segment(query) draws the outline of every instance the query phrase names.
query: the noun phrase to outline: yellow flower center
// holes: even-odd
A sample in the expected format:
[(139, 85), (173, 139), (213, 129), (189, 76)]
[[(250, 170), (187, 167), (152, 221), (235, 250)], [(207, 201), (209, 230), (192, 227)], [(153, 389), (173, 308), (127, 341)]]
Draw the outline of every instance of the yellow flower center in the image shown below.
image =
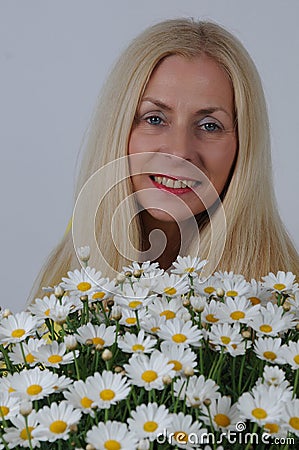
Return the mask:
[(221, 340), (224, 345), (228, 345), (231, 341), (231, 338), (227, 336), (221, 336)]
[(97, 292), (93, 294), (92, 298), (95, 299), (100, 299), (104, 298), (105, 294), (105, 292)]
[(292, 417), (291, 419), (290, 417), (289, 424), (293, 429), (298, 430), (299, 430), (299, 417)]
[(229, 426), (231, 422), (228, 416), (224, 414), (219, 413), (214, 416), (214, 420), (216, 424), (220, 427), (227, 427)]
[(99, 395), (100, 395), (100, 398), (104, 401), (111, 401), (115, 396), (115, 392), (113, 390), (109, 389), (105, 389), (101, 391)]
[(276, 290), (280, 291), (286, 288), (286, 285), (282, 283), (276, 283), (278, 284), (274, 284), (273, 288)]
[(215, 314), (207, 314), (206, 319), (206, 321), (214, 323), (219, 321), (220, 320), (213, 315)]
[(172, 340), (177, 343), (181, 343), (185, 342), (187, 338), (184, 334), (179, 333), (172, 335)]
[(103, 346), (105, 343), (105, 342), (102, 338), (98, 337), (94, 337), (93, 339), (92, 337), (92, 341), (94, 346), (99, 345)]
[(156, 422), (152, 421), (148, 421), (144, 423), (143, 428), (145, 432), (147, 432), (151, 433), (155, 431), (158, 427), (158, 424)]
[(254, 409), (253, 409), (251, 413), (255, 418), (259, 420), (261, 419), (265, 419), (267, 417), (267, 413), (264, 409), (260, 408), (256, 408)]
[(230, 316), (232, 320), (236, 320), (236, 321), (244, 318), (245, 317), (245, 313), (242, 311), (235, 311), (231, 313)]
[(272, 361), (276, 359), (277, 357), (277, 356), (274, 352), (270, 351), (267, 351), (263, 353), (263, 356), (267, 359), (271, 360)]
[(270, 434), (274, 433), (278, 433), (279, 429), (279, 425), (274, 423), (266, 423), (264, 426), (264, 427)]
[(20, 338), (25, 334), (25, 330), (23, 329), (16, 329), (12, 331), (11, 336), (14, 338)]
[(34, 362), (36, 359), (30, 352), (29, 354), (27, 354), (25, 358), (27, 363), (29, 363), (29, 364)]
[(66, 422), (61, 420), (57, 420), (57, 421), (52, 422), (49, 428), (51, 432), (56, 434), (60, 434), (64, 433), (67, 427), (67, 423)]
[(85, 292), (87, 291), (91, 288), (91, 284), (87, 282), (81, 282), (77, 285), (77, 289), (80, 291)]
[(151, 330), (152, 333), (157, 333), (160, 329), (160, 327), (152, 327)]
[(37, 384), (33, 384), (27, 388), (27, 394), (29, 395), (33, 395), (31, 396), (37, 395), (43, 391), (41, 390), (43, 390), (41, 386)]
[(255, 297), (249, 297), (249, 301), (253, 304), (251, 305), (256, 305), (261, 303), (261, 300), (259, 298)]
[(10, 409), (8, 407), (4, 406), (0, 406), (0, 416), (4, 416), (4, 417), (9, 413)]
[(87, 397), (82, 397), (80, 402), (83, 407), (86, 408), (90, 408), (93, 402), (92, 400)]
[(169, 364), (173, 364), (174, 366), (173, 365), (173, 370), (178, 371), (180, 371), (181, 370), (183, 366), (182, 366), (181, 362), (180, 362), (176, 360), (171, 360), (167, 363)]
[(104, 444), (104, 448), (107, 450), (119, 450), (121, 449), (121, 445), (118, 441), (114, 440), (106, 440)]
[(204, 288), (204, 292), (208, 294), (213, 294), (211, 293), (215, 292), (215, 288), (211, 286), (206, 286), (208, 287)]
[(32, 435), (31, 433), (34, 428), (35, 427), (28, 426), (29, 436), (26, 428), (24, 428), (20, 433), (20, 438), (23, 440), (29, 440), (29, 438), (32, 439)]
[(184, 272), (189, 273), (191, 273), (195, 271), (194, 267), (188, 267), (190, 268), (186, 268), (184, 271)]
[(142, 302), (141, 301), (133, 300), (135, 301), (130, 301), (129, 303), (129, 307), (133, 309), (136, 308), (142, 304)]
[(59, 355), (52, 355), (48, 358), (48, 362), (56, 364), (54, 363), (58, 363), (62, 361), (64, 359)]
[(167, 295), (175, 295), (177, 291), (174, 287), (167, 287), (165, 288), (164, 289), (164, 293)]
[(142, 345), (140, 344), (136, 344), (132, 346), (132, 349), (134, 352), (138, 351), (142, 351), (142, 353), (145, 349), (146, 348)]
[(14, 388), (10, 387), (9, 386), (8, 392), (11, 393), (16, 391)]
[(161, 311), (160, 316), (165, 316), (166, 320), (172, 319), (176, 317), (176, 315), (173, 311), (169, 310), (166, 310), (162, 312)]
[(226, 296), (229, 297), (234, 297), (238, 296), (238, 292), (234, 290), (230, 290), (226, 292)]
[(157, 373), (155, 371), (151, 370), (147, 370), (142, 374), (141, 378), (146, 382), (149, 383), (155, 381), (158, 377)]
[(299, 365), (299, 354), (296, 355), (296, 357), (295, 355), (293, 359), (296, 364)]
[(187, 444), (188, 442), (188, 434), (186, 432), (182, 431), (176, 431), (174, 434), (174, 438), (178, 443)]
[(132, 317), (130, 317), (125, 320), (125, 321), (127, 324), (132, 325), (136, 323), (137, 319)]
[(269, 333), (273, 331), (271, 330), (273, 330), (271, 326), (267, 324), (262, 325), (260, 327), (260, 331), (264, 332), (265, 333)]

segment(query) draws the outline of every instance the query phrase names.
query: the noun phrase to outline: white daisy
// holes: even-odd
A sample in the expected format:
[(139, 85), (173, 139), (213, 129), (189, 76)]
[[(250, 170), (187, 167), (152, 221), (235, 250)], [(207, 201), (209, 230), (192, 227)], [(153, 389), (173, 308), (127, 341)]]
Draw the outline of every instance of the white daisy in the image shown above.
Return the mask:
[(146, 314), (140, 321), (140, 327), (144, 329), (146, 331), (151, 334), (157, 335), (160, 329), (162, 324), (166, 323), (166, 319), (165, 316), (155, 315)]
[(94, 414), (94, 411), (92, 407), (94, 401), (90, 397), (89, 390), (86, 384), (83, 380), (77, 380), (79, 381), (74, 381), (74, 383), (68, 387), (69, 388), (62, 393), (66, 399), (74, 408), (79, 409), (85, 414), (90, 414), (93, 418)]
[(209, 342), (215, 346), (218, 351), (221, 347), (225, 347), (225, 348), (239, 345), (243, 341), (243, 337), (240, 333), (240, 325), (238, 324), (231, 325), (227, 323), (222, 324), (216, 324), (212, 325), (210, 331), (207, 332), (208, 338), (209, 338)]
[(263, 378), (264, 382), (270, 386), (271, 385), (278, 386), (282, 384), (285, 380), (285, 372), (277, 366), (270, 366), (266, 365), (264, 368), (263, 374)]
[(262, 282), (251, 279), (251, 280), (249, 284), (249, 290), (247, 294), (247, 297), (249, 301), (250, 301), (252, 305), (258, 305), (258, 304), (266, 306), (267, 303), (271, 300), (272, 296), (271, 292), (266, 288), (263, 286)]
[(69, 436), (70, 427), (78, 423), (82, 413), (77, 409), (73, 409), (73, 407), (65, 401), (62, 401), (58, 404), (53, 402), (50, 407), (45, 406), (37, 412), (37, 417), (40, 424), (32, 432), (32, 436), (42, 441), (53, 442), (59, 439), (67, 440)]
[(33, 351), (33, 356), (41, 362), (44, 366), (49, 367), (53, 367), (58, 368), (62, 364), (68, 364), (73, 362), (75, 357), (77, 358), (79, 355), (79, 351), (77, 350), (67, 353), (66, 344), (64, 343), (58, 343), (57, 341), (53, 341), (51, 344), (47, 344), (37, 349), (37, 351)]
[(78, 336), (77, 338), (78, 342), (84, 344), (88, 341), (92, 341), (93, 345), (95, 346), (99, 345), (103, 347), (107, 347), (111, 346), (114, 342), (116, 337), (115, 332), (116, 327), (114, 325), (106, 327), (106, 324), (94, 325), (89, 322), (89, 323), (78, 328), (77, 331)]
[(217, 271), (214, 273), (214, 277), (216, 278), (222, 283), (225, 281), (229, 281), (233, 283), (235, 283), (239, 281), (245, 280), (245, 279), (244, 275), (240, 274), (236, 274), (232, 271)]
[(55, 295), (51, 294), (49, 297), (45, 295), (42, 299), (40, 298), (36, 298), (34, 302), (28, 306), (28, 310), (34, 315), (42, 319), (45, 319), (50, 318), (50, 312), (59, 302)]
[(292, 313), (285, 312), (283, 308), (277, 305), (273, 305), (272, 303), (268, 303), (266, 307), (261, 307), (258, 313), (250, 323), (249, 321), (249, 326), (255, 330), (259, 336), (277, 336), (278, 334), (296, 326), (296, 322)]
[(37, 367), (17, 373), (16, 371), (13, 375), (8, 375), (9, 380), (11, 387), (14, 391), (14, 395), (17, 394), (25, 398), (28, 398), (32, 400), (37, 400), (45, 397), (51, 394), (56, 390), (60, 383), (60, 379), (57, 374), (52, 373), (48, 369), (42, 370)]
[(207, 304), (204, 310), (201, 315), (201, 319), (203, 323), (211, 324), (220, 323), (220, 316), (219, 314), (221, 306), (221, 303), (212, 299), (209, 304)]
[(139, 272), (143, 275), (151, 273), (154, 271), (157, 271), (157, 273), (164, 272), (163, 270), (159, 268), (159, 263), (156, 262), (146, 261), (142, 263), (134, 262), (129, 266), (125, 267), (123, 267), (123, 272), (129, 271), (133, 273), (132, 274), (134, 277), (134, 272), (138, 271)]
[(201, 258), (188, 256), (184, 257), (178, 256), (175, 262), (173, 262), (173, 266), (176, 268), (171, 270), (172, 273), (180, 275), (186, 275), (186, 274), (192, 277), (194, 277), (198, 275), (198, 274), (206, 264), (208, 262), (205, 260), (201, 260), (199, 259)]
[[(40, 447), (40, 441), (34, 437), (32, 433), (36, 428), (38, 424), (37, 415), (34, 409), (27, 417), (27, 428), (26, 425), (25, 418), (20, 414), (16, 417), (10, 419), (13, 426), (5, 429), (5, 433), (3, 437), (8, 444), (9, 448), (21, 447), (25, 447), (29, 448), (30, 445), (33, 448)], [(30, 438), (30, 444), (29, 443)]]
[(189, 290), (188, 277), (181, 277), (177, 275), (173, 274), (169, 274), (165, 272), (162, 277), (160, 277), (159, 281), (155, 289), (158, 294), (163, 294), (170, 298), (176, 296), (180, 296), (187, 293)]
[(149, 358), (146, 354), (135, 354), (130, 358), (129, 363), (124, 365), (127, 375), (132, 379), (132, 384), (143, 387), (147, 390), (156, 389), (160, 390), (164, 388), (163, 379), (164, 376), (170, 376), (171, 378), (176, 374), (168, 363), (168, 358), (157, 350), (154, 350)]
[(116, 290), (115, 283), (114, 281), (111, 281), (107, 278), (101, 280), (101, 282), (100, 287), (95, 289), (95, 291), (90, 297), (90, 302), (101, 301), (106, 299), (114, 295)]
[(210, 415), (214, 429), (219, 430), (235, 430), (236, 423), (240, 420), (240, 415), (236, 404), (231, 405), (231, 398), (227, 396), (223, 396), (213, 400), (210, 405), (208, 410), (200, 417), (206, 425), (210, 425)]
[(133, 311), (138, 310), (147, 306), (156, 298), (156, 295), (150, 295), (148, 289), (145, 289), (138, 286), (134, 286), (126, 285), (121, 293), (119, 292), (115, 295), (114, 299), (115, 303), (123, 307), (128, 308)]
[(236, 279), (238, 280), (232, 279), (225, 279), (222, 286), (225, 292), (225, 297), (234, 298), (244, 296), (249, 293), (249, 285), (247, 281), (243, 279)]
[(284, 355), (285, 361), (293, 368), (291, 369), (298, 370), (299, 368), (299, 341), (295, 342), (289, 340), (288, 345), (283, 345)]
[(221, 321), (231, 323), (243, 323), (247, 324), (250, 320), (254, 320), (261, 306), (259, 305), (252, 306), (252, 303), (244, 296), (233, 298), (226, 297), (225, 302), (220, 304), (219, 313), (218, 313)]
[(162, 317), (164, 316), (166, 320), (171, 320), (178, 316), (179, 313), (187, 312), (187, 310), (182, 304), (182, 300), (179, 298), (172, 298), (169, 302), (165, 296), (161, 298), (157, 298), (148, 308), (148, 312), (153, 315), (158, 315)]
[(266, 386), (262, 384), (260, 386), (256, 387), (252, 393), (247, 392), (241, 395), (238, 401), (238, 408), (243, 418), (244, 418), (256, 423), (261, 426), (269, 422), (280, 422), (283, 404), (280, 397), (281, 393), (276, 386)]
[[(119, 322), (120, 324), (125, 326), (126, 327), (133, 327), (137, 325), (137, 319), (135, 311), (131, 310), (127, 308), (123, 308), (121, 309), (122, 313), (122, 316)], [(138, 318), (141, 326), (141, 323), (146, 316), (146, 311), (143, 309), (139, 310), (138, 311)]]
[(283, 416), (283, 420), (287, 427), (290, 432), (296, 434), (294, 435), (299, 436), (299, 399), (296, 398), (287, 403), (284, 404)]
[(17, 343), (25, 340), (29, 336), (35, 333), (41, 324), (42, 322), (38, 318), (34, 317), (28, 312), (21, 312), (14, 315), (10, 315), (2, 319), (0, 325), (0, 344), (4, 344)]
[(4, 419), (6, 420), (11, 419), (11, 418), (16, 416), (19, 412), (19, 407), (20, 403), (18, 398), (13, 396), (9, 395), (8, 391), (2, 391), (1, 389), (0, 394), (0, 421)]
[[(30, 338), (27, 343), (23, 343), (23, 351), (25, 356), (26, 364), (32, 367), (36, 365), (40, 360), (34, 355), (42, 346), (47, 344), (44, 339), (38, 339)], [(8, 355), (10, 359), (13, 364), (24, 364), (24, 357), (20, 345), (16, 345)]]
[(93, 294), (103, 283), (104, 285), (108, 282), (106, 278), (102, 278), (102, 273), (99, 271), (98, 273), (95, 269), (88, 266), (80, 271), (77, 269), (72, 272), (72, 271), (67, 272), (68, 277), (62, 278), (63, 282), (62, 281), (61, 285), (64, 290), (80, 296), (85, 295), (89, 296)]
[(198, 448), (198, 445), (202, 442), (204, 442), (204, 438), (207, 433), (207, 429), (201, 428), (202, 424), (197, 421), (193, 421), (192, 415), (185, 415), (181, 412), (177, 414), (171, 414), (171, 424), (167, 428), (167, 433), (169, 437), (169, 443), (179, 448), (183, 448), (187, 450), (191, 450), (194, 448)]
[(280, 338), (273, 338), (269, 337), (267, 338), (259, 338), (255, 340), (254, 347), (254, 352), (256, 353), (257, 357), (270, 363), (275, 364), (285, 364), (283, 345), (282, 347)]
[(289, 272), (286, 273), (282, 271), (278, 271), (276, 275), (271, 272), (266, 276), (262, 278), (264, 287), (271, 290), (272, 292), (283, 293), (287, 293), (297, 288), (299, 284), (295, 283), (294, 284), (296, 276), (293, 273)]
[(150, 336), (145, 337), (145, 333), (144, 330), (140, 330), (137, 336), (134, 333), (126, 332), (125, 335), (119, 337), (118, 342), (118, 346), (123, 352), (128, 353), (150, 353), (154, 350), (157, 340)]
[(205, 400), (212, 400), (219, 397), (219, 393), (217, 392), (219, 388), (213, 380), (209, 379), (206, 380), (202, 374), (198, 377), (194, 375), (187, 380), (182, 378), (176, 380), (174, 384), (174, 395), (180, 399), (186, 401), (186, 406), (198, 407), (202, 406)]
[(158, 406), (156, 403), (148, 403), (147, 405), (143, 404), (137, 407), (135, 411), (131, 411), (131, 418), (127, 419), (130, 431), (134, 432), (139, 439), (147, 438), (151, 441), (154, 441), (159, 433), (163, 432), (171, 423), (171, 417), (168, 412), (168, 409), (163, 405)]
[(207, 299), (205, 296), (201, 295), (202, 296), (191, 296), (189, 299), (190, 303), (192, 307), (195, 312), (203, 312), (203, 311), (207, 305)]
[(116, 403), (124, 399), (128, 396), (130, 389), (130, 385), (127, 381), (127, 377), (122, 377), (122, 375), (117, 373), (113, 373), (105, 370), (101, 373), (96, 373), (86, 379), (86, 385), (89, 397), (99, 408), (104, 409), (110, 408), (111, 405)]
[(189, 348), (184, 348), (183, 346), (173, 343), (165, 341), (161, 343), (161, 351), (168, 359), (168, 364), (173, 365), (173, 369), (176, 373), (176, 375), (182, 375), (185, 368), (190, 367), (194, 368), (197, 364), (196, 358), (197, 358), (196, 354)]
[(220, 280), (214, 276), (212, 276), (205, 280), (204, 282), (198, 278), (195, 279), (193, 284), (193, 288), (197, 296), (198, 295), (202, 295), (208, 298), (215, 295), (218, 288), (222, 287)]
[(161, 324), (158, 333), (159, 337), (163, 340), (184, 346), (192, 345), (197, 347), (201, 345), (200, 341), (202, 338), (202, 333), (200, 329), (195, 325), (193, 325), (191, 320), (186, 322), (184, 322), (178, 318), (174, 318), (173, 320)]
[(91, 445), (97, 450), (132, 450), (137, 448), (138, 440), (135, 434), (128, 431), (127, 425), (116, 421), (110, 421), (110, 420), (105, 423), (100, 423), (96, 426), (93, 426), (92, 429), (87, 432), (86, 438), (86, 442)]

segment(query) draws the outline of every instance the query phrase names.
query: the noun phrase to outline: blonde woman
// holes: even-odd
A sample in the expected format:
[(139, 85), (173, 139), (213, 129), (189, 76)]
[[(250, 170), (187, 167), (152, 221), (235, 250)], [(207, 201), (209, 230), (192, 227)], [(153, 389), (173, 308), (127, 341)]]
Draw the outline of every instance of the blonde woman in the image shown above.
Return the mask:
[(299, 274), (299, 258), (280, 219), (275, 202), (272, 183), (269, 130), (266, 105), (260, 79), (253, 62), (241, 43), (219, 25), (186, 19), (163, 21), (148, 29), (135, 39), (119, 59), (103, 89), (99, 104), (90, 128), (77, 185), (72, 225), (50, 257), (38, 278), (32, 296), (41, 295), (40, 287), (58, 284), (67, 271), (79, 265), (75, 247), (83, 245), (91, 245), (91, 264), (111, 278), (132, 260), (157, 260), (162, 268), (167, 269), (179, 254), (198, 256), (208, 259), (207, 273), (216, 270), (231, 270), (258, 279), (270, 271), (289, 270)]

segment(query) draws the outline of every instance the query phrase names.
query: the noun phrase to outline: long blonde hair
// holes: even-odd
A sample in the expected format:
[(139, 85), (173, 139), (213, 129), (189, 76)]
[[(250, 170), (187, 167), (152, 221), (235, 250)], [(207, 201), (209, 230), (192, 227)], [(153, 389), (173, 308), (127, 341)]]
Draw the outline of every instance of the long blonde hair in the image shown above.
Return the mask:
[[(211, 245), (211, 227), (207, 225), (200, 233), (201, 256), (209, 255), (210, 265), (214, 265), (220, 260), (217, 270), (232, 270), (245, 276), (259, 278), (270, 271), (287, 270), (299, 273), (299, 260), (298, 255), (285, 230), (278, 213), (273, 192), (268, 117), (264, 95), (259, 75), (251, 58), (240, 42), (225, 29), (214, 23), (189, 19), (166, 20), (149, 28), (136, 38), (118, 60), (102, 90), (99, 103), (89, 130), (75, 194), (76, 200), (82, 189), (99, 168), (106, 166), (107, 170), (102, 174), (101, 183), (104, 193), (109, 179), (116, 179), (113, 194), (103, 201), (102, 213), (98, 215), (96, 225), (97, 241), (103, 255), (109, 259), (108, 266), (98, 259), (91, 259), (91, 263), (108, 276), (112, 276), (128, 262), (129, 247), (128, 230), (134, 248), (140, 248), (141, 229), (134, 201), (131, 197), (132, 189), (126, 165), (109, 168), (109, 163), (126, 155), (130, 133), (138, 105), (153, 70), (162, 59), (170, 55), (176, 54), (190, 58), (204, 53), (217, 61), (230, 77), (233, 86), (238, 138), (238, 154), (233, 173), (223, 201), (227, 224), (224, 250), (220, 244), (223, 240), (223, 223), (215, 213), (213, 217), (213, 237)], [(68, 232), (50, 256), (39, 276), (32, 291), (32, 297), (39, 295), (41, 286), (56, 285), (66, 273), (78, 264), (71, 233)], [(127, 198), (126, 207), (122, 209), (121, 223), (118, 228), (117, 246), (109, 236), (113, 216), (119, 204)], [(82, 227), (79, 231), (81, 245), (89, 244), (90, 231), (84, 224), (84, 218), (88, 217), (90, 205), (87, 201), (84, 209), (80, 210)], [(186, 252), (194, 256), (197, 243), (193, 242)], [(118, 244), (122, 247), (122, 255), (118, 250)], [(126, 181), (117, 184), (120, 179)]]

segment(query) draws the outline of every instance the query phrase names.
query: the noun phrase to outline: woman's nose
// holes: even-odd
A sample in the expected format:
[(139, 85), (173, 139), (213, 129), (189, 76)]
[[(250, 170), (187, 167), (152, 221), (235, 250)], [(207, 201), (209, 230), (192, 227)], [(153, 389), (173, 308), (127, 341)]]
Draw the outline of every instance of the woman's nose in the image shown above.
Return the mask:
[(171, 126), (166, 134), (165, 139), (162, 146), (161, 145), (161, 150), (166, 153), (179, 157), (186, 160), (191, 161), (194, 156), (193, 141), (193, 137), (190, 131), (187, 127), (179, 126)]

